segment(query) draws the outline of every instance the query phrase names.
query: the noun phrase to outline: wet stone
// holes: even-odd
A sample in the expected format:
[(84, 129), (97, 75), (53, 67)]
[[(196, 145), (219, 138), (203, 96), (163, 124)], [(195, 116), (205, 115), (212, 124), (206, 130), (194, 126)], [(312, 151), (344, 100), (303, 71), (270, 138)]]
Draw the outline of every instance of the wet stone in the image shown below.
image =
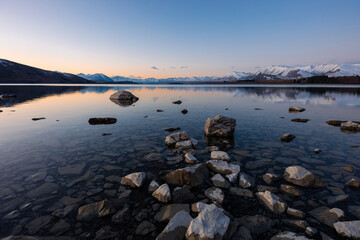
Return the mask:
[(49, 215), (50, 216), (44, 216), (36, 218), (27, 224), (25, 227), (30, 235), (36, 234), (38, 231), (50, 223), (53, 218), (53, 217)]
[(147, 235), (152, 232), (156, 230), (156, 229), (155, 225), (146, 220), (144, 220), (144, 221), (140, 223), (137, 227), (134, 234), (143, 236)]
[(264, 191), (266, 192), (257, 192), (256, 195), (267, 208), (274, 213), (279, 214), (281, 214), (285, 212), (287, 208), (287, 204), (281, 199), (276, 195), (268, 191)]
[(162, 207), (161, 207), (160, 211), (155, 215), (154, 219), (159, 222), (169, 221), (171, 218), (175, 216), (175, 214), (181, 211), (186, 211), (184, 212), (190, 213), (190, 208), (189, 204), (169, 204)]
[(291, 197), (298, 197), (303, 195), (303, 192), (297, 188), (293, 186), (289, 185), (281, 184), (280, 186), (281, 192), (282, 192), (286, 194)]
[(271, 184), (276, 181), (280, 180), (281, 177), (279, 175), (271, 173), (266, 173), (262, 178), (264, 182), (270, 185)]
[(58, 171), (60, 175), (80, 175), (83, 171), (86, 165), (85, 163), (81, 164), (77, 164), (69, 166), (61, 167), (58, 168)]
[(224, 188), (229, 188), (230, 186), (229, 182), (219, 174), (217, 174), (213, 176), (210, 180), (215, 187)]
[(241, 186), (243, 188), (251, 188), (255, 186), (255, 180), (251, 177), (245, 173), (241, 172), (239, 174), (239, 186)]
[(360, 220), (356, 220), (358, 221), (353, 221), (337, 222), (333, 225), (338, 234), (343, 237), (351, 239), (360, 239)]
[(253, 198), (254, 197), (253, 192), (247, 189), (245, 189), (234, 187), (230, 187), (230, 190), (229, 191), (231, 194), (243, 197)]
[(212, 187), (208, 189), (205, 192), (205, 196), (207, 197), (214, 202), (217, 202), (221, 204), (223, 202), (224, 198), (224, 194), (222, 190), (218, 188)]

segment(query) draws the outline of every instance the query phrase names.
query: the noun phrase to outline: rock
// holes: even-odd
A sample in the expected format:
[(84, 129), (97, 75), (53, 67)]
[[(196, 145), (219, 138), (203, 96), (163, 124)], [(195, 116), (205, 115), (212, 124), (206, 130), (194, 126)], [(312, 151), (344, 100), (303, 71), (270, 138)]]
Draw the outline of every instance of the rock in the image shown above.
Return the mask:
[(181, 186), (185, 185), (196, 186), (201, 185), (208, 178), (209, 172), (207, 168), (205, 163), (201, 163), (194, 166), (184, 168), (175, 170), (170, 172), (164, 176), (164, 179), (168, 184)]
[(180, 105), (182, 102), (181, 100), (180, 100), (176, 100), (178, 101), (174, 101), (171, 103), (176, 104)]
[(84, 199), (82, 198), (74, 198), (67, 196), (65, 196), (61, 198), (60, 201), (61, 202), (65, 205), (74, 205), (78, 203)]
[(292, 134), (288, 133), (284, 133), (286, 134), (283, 134), (280, 138), (281, 141), (285, 142), (289, 142), (296, 138), (296, 136)]
[(51, 234), (56, 235), (60, 235), (69, 230), (71, 226), (66, 221), (62, 219), (60, 219), (52, 228), (50, 231)]
[(214, 175), (211, 179), (210, 179), (213, 184), (215, 187), (224, 188), (229, 188), (230, 186), (229, 182), (227, 182), (225, 178), (224, 178), (219, 174)]
[(186, 109), (184, 109), (180, 112), (183, 114), (187, 114), (188, 112), (188, 110)]
[(0, 99), (15, 98), (16, 98), (16, 94), (1, 94), (0, 97)]
[(221, 204), (223, 202), (224, 198), (224, 194), (222, 190), (218, 188), (214, 187), (210, 187), (212, 188), (208, 188), (205, 192), (205, 196), (207, 197), (214, 202), (217, 202)]
[(243, 188), (251, 188), (255, 186), (255, 180), (253, 178), (246, 174), (241, 172), (240, 174), (239, 172), (239, 185)]
[(207, 204), (203, 202), (197, 202), (191, 205), (191, 211), (196, 212), (194, 213), (198, 213), (202, 211), (205, 207), (209, 205), (210, 204)]
[(294, 118), (296, 119), (291, 119), (291, 121), (296, 122), (306, 123), (310, 120), (308, 119)]
[(357, 221), (353, 221), (337, 222), (333, 224), (333, 225), (338, 234), (343, 237), (351, 239), (360, 239), (360, 220), (355, 220)]
[(57, 184), (53, 183), (45, 183), (39, 186), (39, 187), (32, 190), (27, 193), (26, 196), (30, 198), (35, 198), (43, 195), (47, 195), (53, 192), (58, 190), (59, 188), (59, 186)]
[(135, 231), (135, 234), (138, 235), (144, 236), (156, 230), (156, 229), (155, 225), (146, 220), (145, 220), (139, 224)]
[(193, 147), (195, 149), (199, 147), (199, 141), (193, 138), (190, 139)]
[(346, 185), (347, 186), (353, 189), (355, 189), (360, 190), (360, 182), (353, 178), (347, 182)]
[(317, 154), (319, 154), (321, 151), (321, 149), (317, 148), (313, 150), (315, 151), (314, 152)]
[(103, 200), (98, 202), (85, 205), (80, 207), (78, 210), (77, 220), (80, 221), (89, 221), (97, 217), (103, 217), (113, 213), (113, 209), (110, 204), (107, 200)]
[(27, 182), (35, 183), (41, 181), (45, 180), (45, 179), (47, 175), (47, 171), (42, 171), (37, 173), (36, 173), (27, 177), (25, 180)]
[(350, 173), (353, 173), (354, 172), (354, 168), (351, 166), (343, 166), (340, 168)]
[(300, 166), (290, 166), (285, 169), (285, 172), (283, 176), (285, 180), (289, 182), (298, 186), (311, 188), (313, 187), (317, 187), (321, 186), (321, 180), (312, 173), (306, 169)]
[(228, 174), (238, 174), (240, 171), (240, 166), (238, 165), (233, 164), (220, 160), (210, 160), (206, 162), (206, 164), (209, 168), (211, 170), (214, 172), (227, 175)]
[(121, 184), (130, 186), (131, 187), (141, 187), (143, 184), (145, 180), (146, 176), (145, 172), (135, 172), (137, 173), (133, 173), (129, 174), (122, 178), (121, 183)]
[(306, 237), (297, 233), (292, 232), (288, 231), (284, 231), (272, 237), (270, 240), (307, 240), (310, 239)]
[(37, 121), (47, 119), (44, 117), (39, 117), (35, 118), (32, 118), (32, 121)]
[(305, 216), (306, 214), (302, 211), (292, 208), (288, 207), (287, 210), (287, 214), (292, 217), (301, 219), (305, 218)]
[(138, 97), (134, 96), (131, 92), (127, 91), (118, 91), (110, 96), (110, 100), (119, 105), (124, 106), (129, 106), (138, 101), (139, 99)]
[(238, 224), (243, 226), (247, 228), (252, 234), (259, 235), (269, 231), (274, 225), (276, 223), (269, 218), (258, 214), (259, 215), (249, 216), (244, 216), (235, 220)]
[(285, 212), (287, 208), (287, 204), (281, 199), (276, 195), (270, 192), (270, 191), (267, 191), (263, 192), (257, 192), (256, 195), (267, 208), (274, 213), (279, 214), (281, 214)]
[(155, 111), (160, 112), (164, 112), (164, 110), (158, 109)]
[(283, 219), (282, 222), (287, 226), (293, 229), (305, 231), (308, 226), (309, 226), (307, 222), (303, 220), (286, 219)]
[(117, 121), (117, 119), (115, 118), (90, 118), (88, 121), (90, 125), (98, 125), (111, 124), (115, 124)]
[(333, 196), (329, 196), (327, 197), (327, 201), (328, 205), (331, 205), (337, 203), (346, 201), (349, 197), (349, 195), (342, 194), (342, 195)]
[(180, 211), (172, 218), (165, 228), (158, 236), (155, 240), (181, 240), (183, 239), (188, 228), (190, 224), (190, 223), (193, 219), (188, 213), (184, 211)]
[(190, 153), (186, 153), (185, 156), (185, 162), (191, 164), (195, 164), (198, 160)]
[(105, 136), (109, 136), (113, 134), (111, 133), (103, 133), (100, 135)]
[(184, 141), (176, 142), (175, 147), (175, 148), (180, 149), (187, 150), (185, 149), (190, 149), (192, 148), (192, 144), (191, 140), (188, 140)]
[(229, 181), (231, 183), (235, 183), (237, 181), (238, 173), (234, 173), (226, 175), (226, 177)]
[(253, 198), (253, 192), (251, 192), (251, 191), (247, 189), (243, 189), (235, 187), (230, 187), (230, 192), (231, 194), (243, 197), (246, 197)]
[(174, 165), (178, 163), (183, 161), (183, 159), (182, 155), (178, 155), (173, 157), (168, 157), (167, 160), (168, 161), (167, 164), (170, 165)]
[(234, 119), (218, 115), (213, 119), (208, 118), (206, 121), (205, 128), (205, 135), (211, 137), (211, 136), (218, 137), (232, 137), (234, 133), (236, 125), (236, 120)]
[(271, 173), (266, 173), (262, 178), (264, 182), (270, 185), (271, 184), (276, 181), (280, 180), (281, 177), (279, 175)]
[(170, 128), (164, 129), (164, 131), (171, 132), (180, 130), (180, 127), (176, 127), (174, 128)]
[(352, 205), (348, 206), (348, 212), (349, 212), (353, 215), (359, 219), (360, 219), (360, 206), (359, 206)]
[(349, 121), (348, 121), (344, 123), (341, 123), (340, 128), (342, 130), (350, 131), (355, 132), (360, 131), (360, 124), (355, 122)]
[(186, 232), (186, 239), (191, 240), (205, 240), (218, 239), (222, 239), (226, 232), (228, 228), (230, 221), (229, 217), (226, 216), (216, 205), (212, 204), (213, 205), (208, 205), (200, 212), (196, 218), (192, 220)]
[(226, 152), (222, 151), (212, 151), (211, 154), (211, 159), (213, 160), (217, 160), (230, 161), (230, 157)]
[(181, 211), (186, 211), (184, 212), (190, 213), (190, 209), (189, 204), (170, 204), (163, 206), (158, 213), (157, 212), (154, 218), (156, 221), (161, 222), (168, 221), (173, 218), (176, 214), (177, 213)]
[(172, 197), (172, 202), (175, 203), (190, 203), (196, 201), (196, 196), (190, 191), (190, 187), (189, 186), (186, 186), (182, 187), (178, 187), (173, 190)]
[(313, 237), (317, 235), (318, 233), (317, 229), (316, 229), (312, 227), (306, 227), (305, 232), (308, 236)]
[(159, 186), (159, 184), (154, 180), (153, 179), (149, 185), (148, 190), (150, 192), (154, 192)]
[(266, 186), (262, 185), (257, 185), (257, 190), (258, 192), (262, 192), (269, 191), (273, 193), (277, 193), (278, 191), (279, 190), (275, 187)]
[(290, 106), (289, 108), (289, 112), (301, 112), (305, 111), (305, 108), (303, 108), (295, 106)]
[(115, 240), (117, 235), (118, 237), (119, 233), (117, 232), (112, 231), (110, 226), (106, 226), (104, 227), (103, 227), (97, 231), (96, 232), (96, 236), (94, 240), (98, 240), (113, 239), (115, 238)]
[(175, 147), (176, 143), (179, 142), (190, 140), (190, 138), (186, 132), (178, 132), (168, 135), (165, 139), (165, 144), (169, 147)]
[(50, 216), (44, 216), (38, 217), (33, 220), (26, 225), (25, 227), (30, 235), (34, 235), (36, 233), (41, 229), (50, 223), (53, 218), (53, 217), (49, 215)]
[(329, 120), (325, 122), (328, 124), (334, 126), (340, 126), (341, 124), (346, 122), (347, 121), (333, 120)]
[(126, 207), (117, 212), (112, 216), (111, 221), (116, 224), (122, 224), (126, 223), (130, 220), (132, 216), (131, 217), (131, 212), (130, 208)]
[(297, 188), (293, 186), (281, 184), (280, 187), (281, 191), (289, 196), (294, 197), (298, 197), (303, 195), (303, 192)]
[(322, 223), (327, 225), (328, 226), (332, 227), (334, 223), (344, 218), (344, 213), (341, 209), (335, 208), (333, 208), (331, 209), (324, 206), (322, 206), (310, 211), (309, 210), (309, 214)]
[(169, 202), (171, 199), (171, 195), (169, 185), (165, 183), (166, 184), (162, 184), (159, 188), (158, 186), (157, 190), (152, 193), (152, 196), (156, 198), (159, 201), (165, 203)]
[(78, 175), (82, 174), (86, 165), (85, 163), (80, 163), (82, 164), (76, 164), (68, 166), (63, 167), (59, 167), (58, 170), (59, 174), (62, 175)]

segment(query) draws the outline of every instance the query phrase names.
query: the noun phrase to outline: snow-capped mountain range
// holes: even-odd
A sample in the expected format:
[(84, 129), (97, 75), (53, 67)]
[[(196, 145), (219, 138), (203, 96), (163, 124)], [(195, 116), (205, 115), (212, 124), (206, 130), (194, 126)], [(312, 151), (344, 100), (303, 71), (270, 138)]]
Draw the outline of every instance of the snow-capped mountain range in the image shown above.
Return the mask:
[(77, 75), (88, 80), (96, 81), (117, 82), (129, 81), (137, 83), (148, 83), (153, 84), (158, 83), (180, 83), (213, 82), (226, 81), (249, 80), (262, 80), (285, 79), (290, 79), (303, 78), (315, 76), (322, 76), (326, 75), (330, 77), (343, 76), (353, 76), (360, 75), (360, 63), (355, 64), (326, 64), (318, 65), (296, 66), (278, 66), (264, 67), (259, 69), (255, 72), (251, 73), (242, 72), (238, 71), (234, 71), (227, 75), (222, 76), (190, 77), (166, 78), (161, 79), (153, 78), (148, 78), (144, 79), (119, 76), (115, 76), (109, 77), (103, 74), (79, 74)]

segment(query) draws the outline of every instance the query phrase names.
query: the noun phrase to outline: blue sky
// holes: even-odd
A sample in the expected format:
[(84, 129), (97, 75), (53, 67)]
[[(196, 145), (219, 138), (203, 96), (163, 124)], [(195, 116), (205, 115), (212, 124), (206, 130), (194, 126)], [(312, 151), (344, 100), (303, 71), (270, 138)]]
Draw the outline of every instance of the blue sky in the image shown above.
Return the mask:
[(172, 77), (224, 75), (234, 71), (253, 71), (258, 66), (281, 65), (297, 65), (331, 63), (360, 62), (360, 0), (304, 0), (222, 1), (164, 0), (160, 1), (138, 0), (121, 1), (117, 0), (96, 1), (92, 0), (0, 0), (0, 57), (47, 69), (75, 73), (104, 73), (110, 76), (114, 75), (152, 77)]

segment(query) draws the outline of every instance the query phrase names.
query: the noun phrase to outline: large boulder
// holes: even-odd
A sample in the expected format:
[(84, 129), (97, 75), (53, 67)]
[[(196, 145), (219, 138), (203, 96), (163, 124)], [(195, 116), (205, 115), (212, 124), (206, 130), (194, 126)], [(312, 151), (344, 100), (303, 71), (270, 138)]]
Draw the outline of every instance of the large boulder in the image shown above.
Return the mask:
[(287, 208), (287, 204), (281, 199), (276, 195), (270, 192), (270, 191), (267, 191), (263, 192), (257, 192), (256, 195), (267, 208), (274, 213), (279, 214), (281, 214), (285, 212)]
[(228, 137), (232, 137), (234, 133), (236, 125), (236, 120), (232, 118), (231, 118), (218, 115), (213, 119), (209, 118), (207, 119), (205, 125), (205, 135), (211, 137), (223, 137), (227, 138)]
[(228, 228), (230, 222), (230, 218), (225, 215), (222, 210), (212, 203), (211, 205), (205, 205), (205, 206), (195, 219), (192, 220), (187, 230), (186, 235), (186, 239), (191, 240), (203, 240), (222, 239), (226, 232)]
[(341, 123), (340, 128), (342, 130), (355, 132), (360, 131), (360, 124), (355, 122), (350, 121), (346, 121), (348, 122)]
[(200, 185), (208, 178), (209, 172), (207, 168), (205, 163), (201, 163), (193, 166), (175, 170), (170, 172), (164, 176), (164, 180), (168, 183), (172, 185), (182, 186), (185, 185), (196, 186)]
[(131, 105), (139, 100), (139, 98), (133, 95), (131, 92), (127, 91), (118, 91), (110, 96), (110, 100), (117, 104), (121, 106), (127, 106)]
[(132, 173), (127, 175), (121, 179), (121, 184), (130, 186), (131, 187), (141, 187), (143, 184), (145, 180), (146, 176), (145, 172), (135, 172), (137, 173)]
[(180, 211), (172, 218), (165, 228), (158, 236), (155, 240), (181, 240), (183, 239), (188, 228), (193, 218), (185, 211)]
[(360, 220), (357, 220), (355, 221), (337, 222), (333, 224), (333, 225), (335, 229), (339, 235), (348, 239), (360, 239)]
[(111, 205), (107, 200), (103, 200), (98, 202), (89, 204), (82, 206), (78, 209), (77, 220), (80, 221), (89, 221), (97, 217), (103, 217), (113, 213), (115, 211), (114, 210)]
[(306, 169), (300, 166), (291, 166), (286, 168), (283, 176), (286, 181), (298, 186), (310, 188), (317, 187), (321, 186), (322, 184), (321, 180), (316, 176), (312, 173)]

